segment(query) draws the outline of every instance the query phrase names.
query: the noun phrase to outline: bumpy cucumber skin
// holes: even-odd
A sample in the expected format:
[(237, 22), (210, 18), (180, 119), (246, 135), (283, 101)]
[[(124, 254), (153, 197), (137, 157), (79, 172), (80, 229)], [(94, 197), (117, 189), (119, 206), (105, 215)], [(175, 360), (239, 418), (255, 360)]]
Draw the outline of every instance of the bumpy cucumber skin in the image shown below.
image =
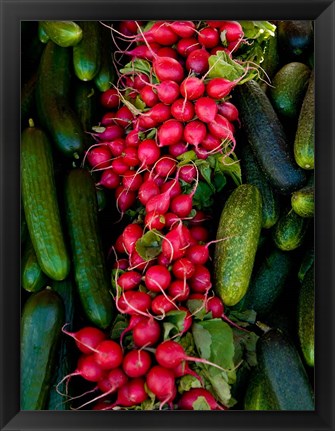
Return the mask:
[(301, 350), (305, 361), (308, 366), (314, 367), (314, 360), (315, 352), (314, 354), (315, 341), (314, 332), (315, 326), (314, 311), (315, 307), (314, 300), (315, 293), (314, 292), (314, 265), (312, 265), (304, 277), (299, 295), (298, 304), (298, 309), (297, 313), (298, 317), (298, 333)]
[(292, 194), (291, 200), (291, 204), (293, 209), (299, 216), (303, 217), (310, 218), (314, 217), (314, 186), (309, 186), (297, 191)]
[(278, 248), (284, 251), (290, 251), (295, 249), (299, 247), (303, 242), (308, 226), (308, 219), (301, 217), (294, 211), (291, 208), (289, 211), (281, 216), (277, 224), (275, 225), (273, 233), (273, 238), (274, 242)]
[(62, 301), (58, 294), (48, 288), (42, 291), (32, 294), (28, 299), (24, 307), (21, 320), (21, 410), (42, 410), (46, 409), (46, 405), (49, 394), (50, 383), (54, 372), (58, 343), (64, 321), (64, 306)]
[(284, 252), (276, 248), (274, 248), (264, 259), (255, 273), (252, 275), (248, 290), (243, 300), (243, 310), (252, 309), (257, 312), (258, 315), (266, 315), (270, 312), (276, 301), (279, 297), (285, 286), (285, 282), (292, 268), (292, 257), (289, 252)]
[(255, 185), (260, 191), (262, 198), (262, 228), (267, 229), (271, 228), (278, 220), (280, 208), (279, 207), (279, 200), (277, 194), (273, 190), (262, 171), (259, 167), (248, 142), (243, 142), (241, 149), (241, 160), (243, 168), (242, 171), (244, 174), (246, 183)]
[(306, 92), (311, 71), (308, 66), (300, 62), (291, 62), (284, 65), (276, 74), (272, 82), (272, 86), (269, 91), (271, 101), (278, 115), (287, 118), (294, 119), (298, 118), (303, 100)]
[(96, 76), (99, 71), (101, 62), (101, 47), (99, 23), (94, 21), (82, 21), (81, 25), (83, 36), (81, 41), (73, 47), (73, 62), (75, 75), (82, 81), (90, 81)]
[(261, 230), (262, 216), (262, 199), (259, 190), (255, 186), (247, 184), (242, 184), (233, 191), (226, 202), (220, 218), (216, 239), (225, 239), (216, 243), (214, 261), (214, 276), (215, 282), (214, 286), (215, 290), (218, 295), (226, 305), (232, 306), (238, 303), (246, 293), (249, 283), (253, 267), (256, 252)]
[(41, 21), (39, 24), (41, 28), (48, 37), (56, 44), (61, 47), (68, 47), (77, 45), (81, 41), (83, 34), (81, 27), (73, 21)]
[(109, 292), (111, 288), (102, 247), (97, 215), (98, 213), (96, 192), (94, 182), (89, 172), (84, 169), (79, 168), (71, 170), (66, 180), (65, 187), (65, 199), (68, 230), (71, 242), (75, 280), (83, 308), (89, 320), (100, 328), (106, 328), (110, 325), (113, 315), (113, 305), (112, 298)]
[(60, 152), (67, 157), (78, 159), (84, 150), (83, 139), (84, 141), (84, 133), (79, 119), (69, 102), (69, 97), (71, 65), (71, 48), (62, 48), (51, 41), (49, 41), (45, 46), (39, 67), (36, 89), (36, 101), (38, 116), (43, 126), (47, 129), (51, 136), (53, 141)]
[(273, 108), (269, 99), (257, 82), (251, 80), (237, 87), (234, 91), (235, 102), (239, 110), (240, 118), (243, 127), (254, 154), (261, 168), (269, 181), (276, 191), (287, 195), (298, 189), (303, 187), (306, 181), (306, 176), (304, 171), (296, 164), (284, 130)]
[(89, 82), (85, 82), (77, 80), (75, 84), (74, 102), (75, 110), (82, 124), (84, 131), (91, 131), (93, 126), (95, 125), (95, 114), (97, 98), (95, 93), (96, 91), (93, 84)]
[(257, 345), (257, 355), (258, 365), (260, 372), (264, 377), (267, 385), (269, 389), (268, 394), (268, 401), (278, 406), (278, 410), (301, 411), (314, 410), (314, 397), (312, 388), (302, 361), (296, 348), (292, 342), (278, 330), (272, 329), (259, 338)]
[(298, 271), (298, 278), (300, 282), (302, 282), (311, 266), (313, 265), (314, 261), (314, 244), (308, 248), (303, 257)]
[(294, 143), (294, 156), (297, 164), (302, 168), (308, 170), (314, 169), (314, 151), (315, 129), (315, 97), (314, 93), (315, 89), (315, 84), (314, 71), (312, 71), (309, 81), (308, 87), (303, 101), (299, 116), (297, 128)]
[(68, 275), (70, 268), (70, 262), (63, 234), (53, 167), (53, 162), (51, 145), (45, 133), (40, 129), (33, 127), (29, 127), (22, 132), (21, 145), (21, 166), (22, 200), (29, 233), (37, 258), (39, 264), (43, 272), (52, 279), (57, 280), (63, 280)]
[(251, 411), (255, 410), (258, 411), (274, 410), (278, 410), (278, 406), (273, 398), (269, 393), (269, 388), (267, 384), (266, 380), (262, 374), (257, 369), (252, 371), (246, 390), (244, 400), (244, 410)]
[(48, 278), (43, 272), (37, 260), (36, 254), (30, 239), (29, 238), (26, 244), (22, 258), (21, 272), (22, 274), (22, 286), (26, 291), (31, 292), (37, 292), (47, 285)]
[(278, 50), (278, 41), (277, 30), (275, 30), (275, 35), (269, 38), (265, 43), (264, 55), (264, 59), (260, 66), (264, 69), (268, 77), (268, 78), (272, 79), (275, 74), (278, 70), (280, 63), (279, 55)]

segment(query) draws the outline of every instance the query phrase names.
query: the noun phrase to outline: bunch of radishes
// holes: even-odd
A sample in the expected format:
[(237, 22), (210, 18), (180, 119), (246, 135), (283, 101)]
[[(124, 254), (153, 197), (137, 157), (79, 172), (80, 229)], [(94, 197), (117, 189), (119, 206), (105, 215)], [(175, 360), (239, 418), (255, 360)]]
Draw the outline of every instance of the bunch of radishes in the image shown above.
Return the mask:
[[(194, 400), (203, 395), (211, 409), (221, 409), (211, 393), (203, 387), (184, 392), (181, 397), (177, 395), (176, 379), (190, 373), (203, 384), (202, 379), (186, 364), (188, 360), (207, 363), (203, 358), (189, 358), (178, 340), (191, 328), (195, 312), (189, 309), (188, 301), (194, 299), (200, 302), (200, 308), (214, 317), (226, 319), (222, 302), (211, 291), (209, 232), (205, 224), (208, 214), (195, 208), (193, 198), (201, 177), (196, 162), (215, 154), (225, 157), (235, 149), (234, 122), (238, 121), (238, 110), (228, 100), (230, 92), (238, 82), (220, 77), (209, 79), (209, 56), (222, 50), (231, 55), (242, 41), (243, 33), (240, 23), (232, 21), (210, 21), (195, 23), (191, 21), (155, 22), (147, 29), (140, 23), (125, 20), (116, 28), (112, 28), (113, 36), (129, 44), (128, 48), (114, 53), (132, 59), (119, 73), (118, 84), (101, 95), (101, 103), (106, 111), (99, 125), (92, 134), (98, 142), (88, 150), (84, 160), (99, 177), (97, 186), (114, 189), (116, 206), (122, 215), (131, 208), (137, 208), (137, 218), (124, 228), (111, 248), (115, 257), (113, 280), (116, 308), (129, 319), (127, 328), (122, 332), (119, 343), (106, 339), (104, 333), (94, 328), (84, 328), (73, 336), (82, 354), (75, 374), (96, 383), (101, 393), (90, 402), (104, 398), (93, 409), (107, 409), (139, 405), (152, 395), (162, 406), (167, 405), (171, 408), (192, 409)], [(163, 321), (176, 311), (183, 312), (183, 322), (173, 340), (163, 338)], [(197, 158), (185, 163), (180, 163), (180, 157), (192, 149)], [(125, 350), (123, 344), (124, 336), (129, 333), (133, 337)], [(115, 391), (117, 395), (113, 402), (107, 397)], [(92, 334), (86, 337), (85, 330)]]

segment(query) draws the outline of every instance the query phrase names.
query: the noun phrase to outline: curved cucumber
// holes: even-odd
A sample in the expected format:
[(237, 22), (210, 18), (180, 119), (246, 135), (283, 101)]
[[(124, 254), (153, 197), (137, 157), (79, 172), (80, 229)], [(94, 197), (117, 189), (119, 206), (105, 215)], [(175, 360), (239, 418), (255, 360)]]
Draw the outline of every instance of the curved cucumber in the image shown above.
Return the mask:
[(284, 251), (288, 251), (293, 250), (299, 247), (302, 243), (305, 237), (308, 225), (308, 222), (306, 218), (301, 217), (297, 214), (291, 209), (281, 217), (278, 222), (274, 228), (273, 234), (273, 238), (275, 243), (278, 248)]
[(273, 108), (269, 99), (257, 82), (251, 80), (237, 87), (234, 91), (236, 95), (235, 101), (239, 110), (241, 122), (256, 158), (268, 180), (276, 190), (284, 194), (288, 194), (304, 186), (306, 179), (305, 173), (296, 163), (285, 133), (276, 113)]
[(48, 278), (43, 272), (37, 260), (36, 254), (30, 239), (28, 239), (27, 243), (26, 243), (22, 259), (21, 270), (22, 286), (26, 291), (31, 292), (36, 292), (40, 290), (47, 285)]
[(310, 218), (314, 217), (314, 186), (309, 186), (301, 189), (293, 193), (291, 197), (291, 204), (293, 209), (299, 216), (303, 217)]
[(99, 22), (93, 21), (82, 21), (80, 25), (81, 25), (83, 36), (80, 42), (73, 47), (73, 63), (75, 75), (82, 81), (90, 81), (96, 76), (99, 71), (101, 62), (101, 47)]
[(21, 321), (21, 410), (41, 410), (45, 409), (49, 393), (50, 384), (55, 368), (55, 362), (58, 344), (62, 326), (64, 322), (64, 306), (60, 296), (49, 288), (47, 288), (42, 291), (32, 294), (26, 302), (23, 311)]
[(41, 21), (39, 24), (44, 33), (56, 44), (62, 47), (67, 47), (74, 46), (80, 42), (82, 38), (82, 30), (79, 25), (72, 21)]
[(70, 266), (70, 262), (64, 239), (59, 208), (54, 173), (52, 153), (51, 145), (45, 133), (40, 129), (33, 127), (29, 127), (23, 131), (21, 139), (21, 168), (22, 198), (25, 215), (29, 233), (37, 258), (39, 264), (43, 272), (52, 279), (59, 280), (65, 279), (69, 272)]
[(68, 230), (71, 242), (75, 279), (82, 305), (85, 312), (89, 320), (100, 328), (105, 328), (109, 326), (112, 320), (113, 314), (113, 303), (112, 298), (109, 292), (111, 288), (107, 272), (105, 258), (103, 252), (98, 222), (98, 216), (97, 199), (94, 181), (89, 172), (80, 168), (71, 170), (66, 180), (65, 187), (65, 199)]
[(261, 230), (262, 216), (262, 205), (260, 193), (256, 186), (248, 184), (244, 184), (237, 187), (231, 194), (226, 202), (220, 217), (219, 225), (216, 237), (220, 241), (216, 243), (214, 261), (214, 276), (215, 282), (214, 287), (218, 295), (226, 305), (232, 306), (238, 303), (246, 293), (249, 283), (253, 267)]
[(314, 352), (315, 344), (314, 333), (315, 327), (314, 310), (315, 306), (314, 301), (314, 265), (311, 266), (303, 280), (299, 296), (297, 313), (298, 317), (298, 335), (302, 353), (305, 361), (310, 367), (314, 367)]

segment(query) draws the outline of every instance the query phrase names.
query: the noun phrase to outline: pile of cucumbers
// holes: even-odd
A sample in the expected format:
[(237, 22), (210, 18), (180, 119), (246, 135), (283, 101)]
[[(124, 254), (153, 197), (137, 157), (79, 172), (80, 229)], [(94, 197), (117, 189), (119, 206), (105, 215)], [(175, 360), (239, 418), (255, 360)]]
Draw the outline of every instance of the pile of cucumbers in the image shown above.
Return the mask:
[[(237, 370), (238, 377), (233, 396), (237, 399), (236, 410), (314, 410), (314, 108), (314, 34), (312, 21), (276, 21), (276, 35), (268, 40), (261, 66), (264, 74), (235, 88), (232, 99), (238, 108), (241, 127), (237, 133), (236, 155), (240, 161), (243, 184), (224, 192), (222, 201), (216, 204), (215, 226), (217, 239), (228, 238), (217, 242), (213, 259), (215, 290), (226, 306), (225, 313), (233, 320), (248, 323), (247, 328), (258, 335), (255, 365)], [(82, 165), (85, 152), (95, 141), (88, 132), (101, 116), (98, 100), (100, 94), (112, 87), (116, 74), (110, 56), (111, 38), (108, 30), (95, 21), (74, 22), (70, 21), (22, 22), (21, 157), (22, 210), (21, 217), (21, 276), (22, 298), (21, 341), (21, 410), (67, 410), (69, 406), (55, 389), (55, 385), (73, 370), (77, 353), (61, 329), (66, 324), (67, 331), (74, 331), (87, 323), (105, 330), (112, 324), (116, 312), (110, 292), (112, 288), (107, 259), (111, 242), (117, 238), (119, 230), (115, 223), (118, 218), (107, 191), (97, 190), (94, 177)], [(269, 77), (271, 85), (264, 83)]]

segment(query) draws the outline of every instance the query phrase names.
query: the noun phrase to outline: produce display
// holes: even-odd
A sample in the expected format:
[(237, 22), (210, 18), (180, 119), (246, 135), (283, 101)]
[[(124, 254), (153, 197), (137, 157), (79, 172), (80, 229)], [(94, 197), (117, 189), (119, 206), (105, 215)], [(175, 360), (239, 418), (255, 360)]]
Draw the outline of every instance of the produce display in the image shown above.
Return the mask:
[(314, 410), (314, 30), (312, 21), (126, 21), (22, 21), (21, 156), (21, 308), (21, 410)]

